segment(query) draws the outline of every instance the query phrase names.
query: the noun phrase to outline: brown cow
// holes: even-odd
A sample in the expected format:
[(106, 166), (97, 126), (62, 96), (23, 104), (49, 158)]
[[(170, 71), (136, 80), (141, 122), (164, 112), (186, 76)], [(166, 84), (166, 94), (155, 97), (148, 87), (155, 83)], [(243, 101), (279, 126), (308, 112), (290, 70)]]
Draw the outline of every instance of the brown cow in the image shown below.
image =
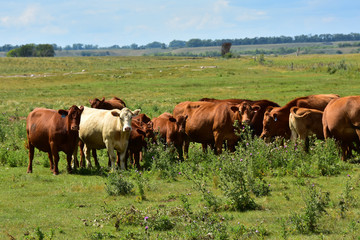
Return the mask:
[(257, 100), (253, 101), (249, 100), (247, 100), (240, 103), (239, 108), (243, 124), (248, 124), (254, 132), (255, 136), (260, 136), (262, 132), (263, 128), (263, 120), (266, 109), (270, 106), (271, 107), (278, 107), (280, 106), (276, 103), (268, 100)]
[(183, 158), (183, 153), (182, 148), (184, 143), (185, 137), (185, 131), (186, 121), (189, 116), (180, 114), (175, 117), (169, 113), (165, 112), (159, 116), (152, 119), (154, 131), (156, 133), (158, 133), (161, 139), (165, 140), (167, 145), (173, 145), (177, 150), (179, 155), (179, 159), (182, 160)]
[(103, 97), (102, 100), (97, 99), (99, 98), (94, 98), (93, 100), (89, 100), (90, 104), (91, 104), (91, 108), (104, 109), (108, 110), (117, 109), (121, 110), (122, 108), (126, 107), (126, 105), (124, 101), (117, 97), (113, 97), (113, 98), (109, 100), (105, 100), (105, 97)]
[(230, 151), (235, 151), (235, 145), (239, 138), (235, 133), (234, 123), (237, 121), (241, 124), (241, 117), (239, 111), (238, 105), (234, 105), (226, 103), (202, 102), (201, 101), (195, 102), (186, 101), (188, 102), (182, 102), (175, 106), (173, 113), (174, 117), (179, 116), (180, 114), (188, 116), (185, 131), (189, 139), (186, 140), (184, 151), (186, 155), (188, 152), (189, 141), (205, 144), (215, 144), (214, 152), (219, 155), (222, 151), (222, 145), (226, 140)]
[(41, 151), (48, 153), (50, 164), (50, 168), (56, 176), (59, 172), (58, 167), (59, 155), (58, 151), (63, 151), (67, 156), (67, 170), (70, 174), (71, 170), (71, 161), (72, 155), (77, 146), (79, 135), (79, 127), (81, 114), (84, 108), (81, 105), (80, 109), (74, 105), (68, 110), (61, 109), (57, 111), (56, 110), (41, 108), (37, 108), (30, 112), (26, 120), (26, 128), (29, 153), (29, 163), (27, 171), (28, 173), (32, 173), (32, 164), (34, 156), (34, 149), (35, 147)]
[(335, 94), (321, 94), (319, 95), (311, 95), (309, 96), (296, 98), (289, 102), (283, 107), (268, 107), (264, 115), (263, 124), (263, 129), (262, 133), (260, 137), (264, 139), (268, 142), (273, 137), (278, 136), (290, 139), (291, 133), (289, 126), (289, 120), (290, 108), (294, 106), (300, 107), (309, 108), (320, 110), (324, 110), (327, 104), (333, 99), (339, 98), (339, 96)]
[(153, 124), (149, 117), (144, 114), (141, 114), (134, 117), (133, 117), (131, 125), (132, 126), (132, 130), (130, 135), (127, 153), (126, 159), (128, 158), (133, 159), (133, 165), (137, 167), (138, 170), (140, 170), (140, 162), (142, 159), (142, 153), (143, 149), (146, 149), (147, 145), (147, 139), (154, 139), (154, 135)]
[(323, 130), (322, 120), (323, 112), (319, 110), (306, 108), (293, 107), (290, 109), (289, 120), (289, 127), (291, 131), (291, 139), (295, 142), (298, 138), (306, 143), (304, 147), (305, 151), (308, 151), (309, 147), (309, 136), (314, 135), (319, 139), (324, 139)]
[(352, 156), (352, 149), (359, 151), (360, 141), (360, 96), (349, 96), (333, 100), (327, 106), (324, 111), (322, 120), (323, 124), (323, 131), (325, 139), (328, 138), (334, 138), (340, 144), (342, 152), (342, 160), (346, 160), (348, 158)]

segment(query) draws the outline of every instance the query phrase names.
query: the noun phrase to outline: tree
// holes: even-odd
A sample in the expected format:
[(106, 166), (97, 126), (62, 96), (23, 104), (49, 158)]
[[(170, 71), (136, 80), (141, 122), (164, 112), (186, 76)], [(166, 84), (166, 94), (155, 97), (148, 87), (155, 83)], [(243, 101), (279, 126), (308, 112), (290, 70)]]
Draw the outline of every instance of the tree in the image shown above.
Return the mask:
[(40, 44), (36, 46), (36, 56), (39, 57), (54, 57), (55, 55), (55, 53), (53, 45), (47, 44)]
[(32, 44), (27, 44), (19, 47), (8, 52), (7, 55), (9, 57), (52, 57), (56, 54), (55, 53), (53, 45), (49, 44), (42, 44), (38, 45)]
[(221, 53), (222, 57), (224, 57), (228, 52), (229, 54), (230, 50), (232, 44), (229, 42), (225, 42), (222, 44)]

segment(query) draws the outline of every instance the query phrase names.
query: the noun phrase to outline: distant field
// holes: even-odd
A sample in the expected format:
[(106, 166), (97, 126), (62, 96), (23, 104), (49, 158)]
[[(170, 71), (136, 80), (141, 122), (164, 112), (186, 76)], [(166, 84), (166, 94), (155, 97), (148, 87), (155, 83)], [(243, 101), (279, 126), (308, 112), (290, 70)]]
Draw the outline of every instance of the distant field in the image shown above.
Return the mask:
[[(211, 153), (202, 153), (198, 145), (192, 144), (189, 159), (182, 163), (177, 163), (171, 151), (167, 151), (161, 146), (153, 146), (147, 154), (142, 165), (147, 168), (141, 174), (132, 168), (117, 178), (107, 172), (107, 155), (106, 151), (99, 151), (100, 164), (104, 169), (80, 170), (74, 174), (66, 173), (66, 162), (62, 153), (57, 177), (50, 174), (47, 154), (35, 151), (34, 174), (26, 174), (28, 152), (25, 148), (25, 118), (34, 107), (69, 108), (72, 104), (89, 106), (88, 99), (118, 96), (132, 109), (139, 108), (150, 117), (155, 117), (166, 111), (171, 112), (177, 103), (188, 100), (197, 100), (204, 97), (227, 98), (268, 99), (283, 105), (294, 98), (311, 94), (334, 93), (344, 96), (360, 94), (360, 54), (338, 54), (333, 55), (266, 56), (262, 59), (245, 56), (230, 59), (183, 57), (152, 57), (130, 56), (30, 58), (0, 58), (0, 239), (320, 239), (360, 239), (360, 177), (359, 156), (346, 163), (340, 161), (335, 144), (331, 141), (327, 143), (313, 139), (310, 153), (306, 153), (298, 146), (286, 141), (285, 146), (278, 142), (267, 145), (260, 139), (247, 139), (240, 143), (235, 153), (227, 153), (217, 156)], [(131, 182), (134, 187), (130, 195), (110, 196), (107, 187), (112, 184), (112, 177)], [(234, 203), (244, 203), (244, 210)]]
[[(281, 48), (286, 49), (296, 49), (300, 48), (300, 54), (336, 54), (343, 53), (341, 54), (358, 53), (359, 51), (359, 47), (339, 47), (338, 45), (345, 42), (332, 42), (328, 43), (302, 43), (280, 44), (270, 44), (248, 45), (232, 45), (231, 52), (242, 55), (255, 55), (248, 51), (262, 50), (269, 51), (277, 51)], [(81, 56), (92, 54), (92, 55), (109, 56), (138, 56), (151, 55), (161, 53), (170, 53), (175, 54), (190, 53), (197, 54), (209, 52), (221, 52), (221, 46), (215, 47), (204, 47), (190, 48), (168, 49), (141, 49), (137, 50), (127, 49), (109, 49), (87, 50), (68, 50), (56, 51), (56, 57)], [(0, 51), (0, 57), (6, 56), (6, 53)], [(348, 41), (347, 43), (351, 44), (355, 42)]]

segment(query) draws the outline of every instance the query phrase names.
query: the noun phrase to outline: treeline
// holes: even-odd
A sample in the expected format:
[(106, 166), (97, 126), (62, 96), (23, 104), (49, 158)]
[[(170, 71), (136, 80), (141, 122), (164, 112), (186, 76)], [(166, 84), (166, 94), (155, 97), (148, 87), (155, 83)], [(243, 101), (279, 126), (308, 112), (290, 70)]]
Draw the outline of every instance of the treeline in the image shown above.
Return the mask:
[[(233, 45), (248, 45), (271, 44), (294, 43), (324, 42), (351, 41), (360, 41), (360, 33), (351, 33), (349, 34), (329, 34), (301, 35), (293, 37), (286, 36), (274, 37), (256, 37), (252, 38), (232, 39), (220, 39), (216, 40), (206, 39), (205, 40), (196, 38), (186, 41), (180, 40), (174, 40), (167, 44), (155, 41), (151, 43), (144, 45), (139, 45), (135, 43), (129, 45), (121, 46), (117, 45), (113, 45), (108, 47), (100, 47), (97, 45), (76, 43), (62, 47), (55, 44), (51, 45), (55, 51), (70, 50), (79, 50), (114, 49), (145, 49), (158, 48), (162, 49), (173, 48), (198, 47), (221, 46), (223, 42), (228, 42)], [(15, 46), (8, 44), (3, 45), (5, 46), (0, 46), (0, 51), (7, 52), (13, 49), (19, 48), (23, 46)]]
[(7, 57), (53, 57), (55, 56), (55, 52), (53, 46), (49, 44), (41, 44), (37, 45), (33, 44), (27, 44), (11, 50), (7, 52)]

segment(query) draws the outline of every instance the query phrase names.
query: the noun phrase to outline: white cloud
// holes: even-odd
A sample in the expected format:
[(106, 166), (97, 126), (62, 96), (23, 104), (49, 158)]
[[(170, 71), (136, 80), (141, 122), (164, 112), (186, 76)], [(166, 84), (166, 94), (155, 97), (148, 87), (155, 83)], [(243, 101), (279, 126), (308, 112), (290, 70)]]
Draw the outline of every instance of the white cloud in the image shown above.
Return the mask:
[(225, 0), (219, 0), (215, 2), (214, 5), (214, 10), (215, 12), (219, 12), (229, 7), (229, 1)]
[(19, 16), (13, 15), (5, 16), (0, 18), (0, 23), (2, 26), (9, 27), (25, 27), (30, 26), (36, 24), (40, 24), (42, 25), (48, 23), (48, 22), (53, 20), (53, 17), (52, 17), (41, 8), (40, 6), (36, 5), (30, 5), (25, 8)]
[(267, 13), (266, 12), (261, 10), (247, 9), (243, 9), (239, 11), (237, 16), (236, 19), (237, 21), (241, 22), (245, 22), (250, 21), (259, 20), (263, 19), (267, 17)]

